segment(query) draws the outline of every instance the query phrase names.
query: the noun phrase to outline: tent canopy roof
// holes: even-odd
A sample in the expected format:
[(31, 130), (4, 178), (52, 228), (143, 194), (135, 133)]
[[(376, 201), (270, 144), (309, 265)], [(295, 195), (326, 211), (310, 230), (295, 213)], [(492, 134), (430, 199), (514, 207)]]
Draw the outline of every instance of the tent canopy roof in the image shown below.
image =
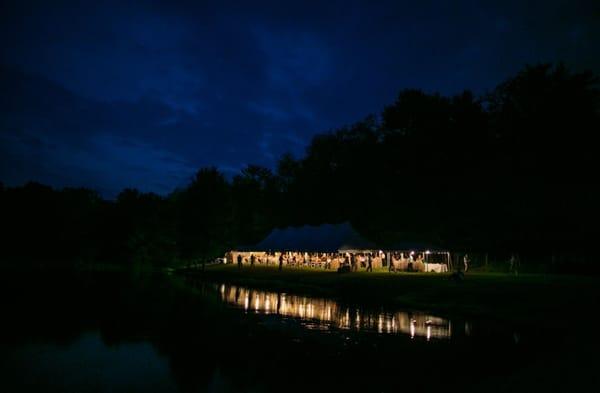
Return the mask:
[(334, 252), (348, 250), (360, 250), (375, 249), (375, 244), (367, 240), (357, 233), (348, 221), (340, 224), (324, 224), (316, 226), (312, 226), (308, 225), (299, 227), (291, 227), (273, 230), (267, 237), (257, 244), (253, 246), (243, 248), (243, 250), (254, 251), (296, 251), (319, 252)]
[(340, 252), (344, 251), (355, 252), (380, 249), (388, 251), (411, 251), (420, 252), (429, 251), (433, 253), (444, 253), (448, 251), (433, 244), (414, 242), (401, 242), (385, 247), (379, 247), (356, 232), (349, 222), (337, 224), (323, 224), (315, 226), (309, 225), (294, 227), (288, 227), (280, 229), (275, 229), (264, 239), (255, 245), (240, 247), (236, 251), (256, 251), (260, 252), (275, 251), (330, 252)]

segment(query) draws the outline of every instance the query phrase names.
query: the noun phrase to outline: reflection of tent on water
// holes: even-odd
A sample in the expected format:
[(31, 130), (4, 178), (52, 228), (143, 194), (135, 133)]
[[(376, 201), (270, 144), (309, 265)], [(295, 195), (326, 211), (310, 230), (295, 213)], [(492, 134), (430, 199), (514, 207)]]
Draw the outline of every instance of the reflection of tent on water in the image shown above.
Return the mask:
[(282, 229), (275, 229), (263, 240), (255, 246), (247, 248), (248, 250), (257, 251), (290, 251), (323, 252), (334, 252), (356, 250), (367, 250), (374, 249), (375, 245), (362, 237), (354, 229), (348, 222), (338, 224), (324, 224), (317, 226), (290, 227)]

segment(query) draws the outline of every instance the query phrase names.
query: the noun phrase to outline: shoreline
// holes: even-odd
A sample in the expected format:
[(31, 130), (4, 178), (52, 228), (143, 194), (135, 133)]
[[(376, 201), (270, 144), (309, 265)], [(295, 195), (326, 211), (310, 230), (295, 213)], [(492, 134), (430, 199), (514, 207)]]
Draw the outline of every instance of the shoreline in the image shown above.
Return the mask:
[(482, 318), (526, 325), (552, 324), (552, 327), (566, 328), (573, 325), (572, 315), (591, 311), (600, 298), (600, 279), (592, 277), (526, 274), (517, 276), (494, 273), (467, 273), (463, 282), (452, 281), (449, 274), (437, 273), (390, 273), (386, 271), (341, 273), (304, 268), (285, 269), (279, 272), (276, 266), (264, 266), (244, 267), (240, 270), (234, 265), (212, 265), (203, 271), (191, 272), (178, 272), (179, 276), (273, 291), (279, 291), (309, 296), (334, 298), (339, 301), (356, 303), (372, 306), (406, 308), (448, 315), (457, 315), (474, 318)]

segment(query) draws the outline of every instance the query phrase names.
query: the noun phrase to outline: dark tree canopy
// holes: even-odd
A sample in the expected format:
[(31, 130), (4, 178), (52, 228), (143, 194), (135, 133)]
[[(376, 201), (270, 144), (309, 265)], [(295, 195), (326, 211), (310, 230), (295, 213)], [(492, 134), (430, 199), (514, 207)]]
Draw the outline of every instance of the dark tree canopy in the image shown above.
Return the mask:
[(545, 65), (528, 66), (481, 98), (468, 91), (449, 97), (416, 90), (402, 90), (395, 101), (379, 114), (315, 137), (302, 158), (283, 153), (275, 171), (250, 164), (230, 180), (215, 168), (201, 168), (187, 186), (165, 197), (126, 189), (113, 201), (104, 201), (93, 191), (81, 189), (56, 190), (34, 183), (14, 188), (0, 187), (0, 198), (4, 229), (9, 229), (4, 255), (9, 263), (22, 259), (58, 263), (84, 263), (120, 261), (133, 265), (165, 266), (216, 257), (232, 246), (255, 244), (277, 227), (350, 221), (360, 232), (382, 246), (404, 241), (421, 241), (455, 249), (501, 254), (514, 252), (545, 260), (560, 258), (592, 260), (593, 228), (598, 216), (596, 135), (600, 130), (600, 92), (597, 77), (589, 72), (572, 72), (562, 65)]

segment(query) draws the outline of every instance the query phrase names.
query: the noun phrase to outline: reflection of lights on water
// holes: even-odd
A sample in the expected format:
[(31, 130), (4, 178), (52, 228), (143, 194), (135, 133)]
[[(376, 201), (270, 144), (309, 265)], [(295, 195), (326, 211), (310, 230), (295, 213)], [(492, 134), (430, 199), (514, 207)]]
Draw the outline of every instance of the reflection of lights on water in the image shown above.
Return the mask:
[[(237, 305), (247, 311), (251, 308), (253, 312), (266, 314), (275, 313), (279, 315), (299, 318), (309, 320), (314, 329), (319, 325), (326, 330), (329, 326), (344, 329), (365, 330), (375, 331), (381, 333), (396, 333), (408, 335), (412, 338), (419, 337), (427, 338), (428, 342), (431, 338), (442, 339), (451, 337), (451, 328), (450, 321), (421, 313), (396, 312), (391, 314), (383, 312), (370, 312), (348, 307), (340, 307), (335, 301), (326, 299), (319, 299), (245, 289), (232, 286), (220, 285), (215, 287), (223, 300), (229, 303)], [(470, 326), (465, 325), (465, 332), (470, 331)]]
[(341, 328), (345, 328), (349, 329), (350, 327), (350, 316), (349, 311), (347, 308), (346, 311), (343, 317), (340, 317), (339, 325)]

